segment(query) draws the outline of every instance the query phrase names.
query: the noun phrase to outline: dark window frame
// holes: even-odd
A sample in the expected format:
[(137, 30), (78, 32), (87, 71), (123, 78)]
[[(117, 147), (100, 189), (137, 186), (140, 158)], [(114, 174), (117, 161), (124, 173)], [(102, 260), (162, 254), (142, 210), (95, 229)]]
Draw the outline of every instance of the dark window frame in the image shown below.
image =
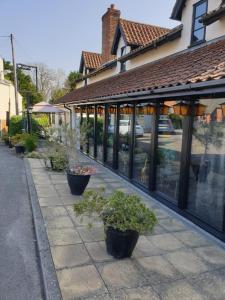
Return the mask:
[[(125, 72), (126, 70), (126, 62), (125, 61), (121, 61), (120, 64), (120, 72)], [(126, 46), (122, 46), (124, 47), (121, 47), (121, 56), (120, 54), (121, 58), (124, 54), (124, 52), (126, 48)]]
[[(191, 38), (191, 41), (190, 45), (193, 46), (200, 44), (205, 42), (206, 30), (206, 26), (203, 25), (202, 27), (196, 30), (195, 27), (195, 25), (196, 19), (202, 16), (204, 16), (204, 14), (200, 15), (201, 16), (196, 17), (196, 13), (197, 7), (201, 5), (202, 4), (206, 3), (206, 14), (208, 10), (208, 0), (201, 0), (199, 1), (193, 5), (192, 20)], [(194, 33), (202, 29), (203, 28), (204, 30), (204, 34), (203, 39), (196, 41), (194, 41)]]

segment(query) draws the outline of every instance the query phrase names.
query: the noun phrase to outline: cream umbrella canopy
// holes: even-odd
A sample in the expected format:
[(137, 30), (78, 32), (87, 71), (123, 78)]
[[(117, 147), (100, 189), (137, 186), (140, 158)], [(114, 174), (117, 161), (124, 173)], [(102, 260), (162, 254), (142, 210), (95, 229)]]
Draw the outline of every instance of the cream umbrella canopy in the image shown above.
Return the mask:
[(52, 122), (51, 117), (51, 116), (57, 114), (64, 114), (65, 112), (65, 110), (59, 108), (47, 102), (40, 102), (36, 104), (35, 104), (32, 109), (32, 114), (46, 114), (48, 116), (49, 124), (50, 126)]
[(40, 102), (38, 103), (33, 106), (32, 113), (44, 113), (48, 114), (55, 113), (64, 113), (65, 111), (61, 109), (46, 102)]

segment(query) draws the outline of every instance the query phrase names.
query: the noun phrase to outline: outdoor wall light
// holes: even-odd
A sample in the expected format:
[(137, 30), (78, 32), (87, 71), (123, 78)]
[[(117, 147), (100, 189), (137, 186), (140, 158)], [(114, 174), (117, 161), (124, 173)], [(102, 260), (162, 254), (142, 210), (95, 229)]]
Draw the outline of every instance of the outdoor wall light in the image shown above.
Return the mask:
[(110, 106), (108, 109), (109, 114), (115, 114), (116, 112), (116, 107), (114, 106)]
[(132, 107), (128, 105), (124, 106), (120, 108), (120, 113), (123, 114), (132, 114), (133, 112), (133, 107)]
[(94, 107), (88, 107), (88, 113), (90, 114), (94, 114)]
[(168, 115), (170, 107), (166, 105), (162, 104), (164, 105), (160, 105), (160, 115)]
[(196, 104), (195, 105), (195, 116), (204, 116), (206, 111), (206, 107), (208, 106), (198, 103)]
[(174, 105), (173, 104), (174, 114), (184, 116), (190, 115), (190, 105), (184, 102), (180, 102), (178, 103)]
[(154, 104), (150, 103), (148, 104), (147, 104), (143, 106), (139, 106), (138, 109), (138, 113), (141, 115), (152, 115), (156, 113), (156, 108)]
[(27, 110), (29, 113), (30, 115), (32, 113), (33, 107), (31, 106), (30, 105), (27, 109)]
[(75, 113), (81, 113), (81, 108), (79, 107), (75, 107)]
[(221, 104), (220, 104), (222, 111), (224, 117), (225, 115), (225, 102)]
[(102, 106), (98, 106), (97, 109), (97, 114), (102, 115), (104, 114), (104, 107)]

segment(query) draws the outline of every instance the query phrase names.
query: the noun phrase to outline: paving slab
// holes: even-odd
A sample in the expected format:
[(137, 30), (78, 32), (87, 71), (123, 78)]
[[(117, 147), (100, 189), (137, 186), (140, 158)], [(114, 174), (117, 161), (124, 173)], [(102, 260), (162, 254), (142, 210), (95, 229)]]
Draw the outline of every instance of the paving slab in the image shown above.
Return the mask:
[(204, 300), (207, 298), (204, 298), (196, 288), (195, 288), (185, 280), (179, 280), (172, 283), (167, 283), (154, 286), (153, 287), (156, 292), (160, 295), (161, 299), (166, 300), (176, 300), (174, 299), (181, 300)]
[(192, 286), (199, 290), (205, 299), (214, 300), (224, 300), (225, 298), (225, 269), (221, 269), (223, 270), (219, 270), (211, 272), (207, 272), (191, 278), (188, 278), (188, 280)]
[(97, 294), (101, 295), (107, 292), (106, 288), (103, 281), (94, 265), (88, 265), (87, 266), (83, 266), (69, 269), (65, 269), (57, 272), (57, 274), (64, 300), (68, 300), (90, 297), (91, 300), (92, 295), (95, 295), (97, 300)]
[(200, 256), (207, 262), (215, 267), (220, 268), (224, 267), (225, 269), (225, 251), (224, 251), (218, 247), (214, 246), (209, 246), (207, 247), (200, 247), (195, 249), (195, 250), (198, 254)]
[(177, 232), (173, 233), (174, 236), (187, 246), (192, 247), (206, 246), (210, 245), (210, 242), (206, 238), (194, 231), (189, 230), (187, 231)]
[(90, 228), (86, 226), (81, 226), (83, 227), (77, 227), (77, 231), (78, 231), (83, 241), (86, 242), (103, 241), (105, 238), (104, 227), (102, 226), (97, 226), (99, 227), (94, 226), (90, 227)]
[(147, 256), (158, 255), (164, 253), (164, 251), (163, 251), (153, 243), (146, 237), (144, 236), (140, 236), (139, 238), (136, 246), (133, 253), (133, 257), (140, 257)]
[(89, 253), (89, 254), (94, 261), (97, 262), (111, 261), (114, 260), (112, 256), (108, 254), (106, 250), (106, 246), (105, 241), (101, 241), (99, 242), (95, 242), (85, 243), (85, 245)]
[(125, 289), (118, 290), (116, 291), (111, 293), (112, 297), (113, 300), (160, 300), (159, 296), (157, 294), (151, 287), (147, 286), (148, 287), (144, 287)]
[(185, 275), (197, 274), (208, 271), (210, 269), (209, 268), (205, 262), (196, 254), (192, 251), (188, 250), (184, 249), (186, 250), (179, 250), (175, 252), (169, 253), (165, 255), (166, 259), (172, 264), (173, 264), (175, 268)]
[(183, 274), (181, 273), (171, 264), (162, 256), (153, 256), (151, 257), (138, 258), (137, 260), (137, 264), (142, 273), (146, 279), (146, 283), (147, 282), (152, 285), (153, 284), (163, 283), (165, 282), (174, 281), (178, 279), (184, 278)]
[(136, 266), (132, 260), (128, 259), (124, 259), (124, 260), (112, 262), (107, 262), (103, 264), (97, 264), (97, 267), (106, 285), (109, 290), (114, 290), (124, 288), (130, 288), (137, 287), (141, 285), (144, 285), (145, 281), (145, 279), (141, 272)]
[(48, 229), (53, 228), (59, 229), (62, 228), (73, 228), (74, 225), (69, 217), (70, 216), (59, 216), (56, 218), (49, 218), (45, 219), (45, 224)]
[(185, 245), (170, 233), (163, 233), (165, 234), (161, 234), (152, 236), (147, 236), (147, 238), (154, 246), (163, 251), (171, 251), (179, 249), (185, 247)]
[(89, 255), (84, 245), (82, 244), (76, 244), (76, 245), (56, 246), (51, 248), (53, 259), (56, 269), (68, 268), (72, 268), (81, 265), (88, 264), (92, 263)]
[(47, 231), (49, 240), (51, 246), (63, 245), (67, 245), (81, 243), (82, 241), (77, 231), (73, 228), (63, 228), (57, 229), (49, 228)]

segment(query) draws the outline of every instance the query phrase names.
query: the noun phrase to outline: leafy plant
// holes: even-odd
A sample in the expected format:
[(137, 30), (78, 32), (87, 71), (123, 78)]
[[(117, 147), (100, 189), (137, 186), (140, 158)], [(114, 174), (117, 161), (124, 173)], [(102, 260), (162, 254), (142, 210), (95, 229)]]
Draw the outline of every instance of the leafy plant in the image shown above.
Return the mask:
[[(27, 122), (27, 117), (19, 116), (12, 116), (10, 120), (9, 135), (12, 136), (16, 135), (17, 134), (23, 133), (24, 129), (25, 130)], [(42, 128), (42, 127), (41, 123), (40, 125), (38, 120), (33, 117), (31, 119), (31, 123), (32, 133), (35, 134), (39, 135)]]
[(11, 142), (14, 146), (17, 145), (25, 146), (25, 139), (27, 135), (26, 133), (20, 133), (22, 134), (17, 134), (15, 135), (10, 138)]
[(2, 135), (2, 139), (5, 143), (6, 144), (10, 143), (9, 142), (9, 135), (5, 132), (3, 132)]
[(66, 169), (68, 165), (68, 162), (65, 147), (62, 145), (52, 142), (48, 145), (47, 151), (45, 154), (45, 163), (46, 167), (49, 167), (53, 169), (51, 170), (57, 171), (61, 171)]
[(32, 158), (39, 159), (43, 158), (43, 154), (37, 151), (33, 151), (29, 153), (25, 156), (28, 158)]
[(74, 210), (77, 215), (87, 214), (89, 217), (96, 216), (102, 219), (106, 227), (112, 227), (115, 229), (122, 231), (132, 230), (137, 231), (140, 235), (152, 231), (157, 222), (157, 218), (153, 211), (146, 207), (138, 196), (132, 194), (128, 195), (120, 191), (116, 191), (111, 195), (105, 198), (103, 191), (86, 191), (84, 194), (84, 198), (79, 202), (74, 204)]
[(37, 147), (38, 143), (38, 139), (36, 135), (26, 134), (24, 138), (24, 145), (27, 151), (30, 152), (34, 151)]
[(95, 173), (96, 173), (96, 168), (95, 168), (91, 166), (77, 166), (73, 167), (69, 169), (70, 173), (70, 174), (79, 175), (91, 175)]

